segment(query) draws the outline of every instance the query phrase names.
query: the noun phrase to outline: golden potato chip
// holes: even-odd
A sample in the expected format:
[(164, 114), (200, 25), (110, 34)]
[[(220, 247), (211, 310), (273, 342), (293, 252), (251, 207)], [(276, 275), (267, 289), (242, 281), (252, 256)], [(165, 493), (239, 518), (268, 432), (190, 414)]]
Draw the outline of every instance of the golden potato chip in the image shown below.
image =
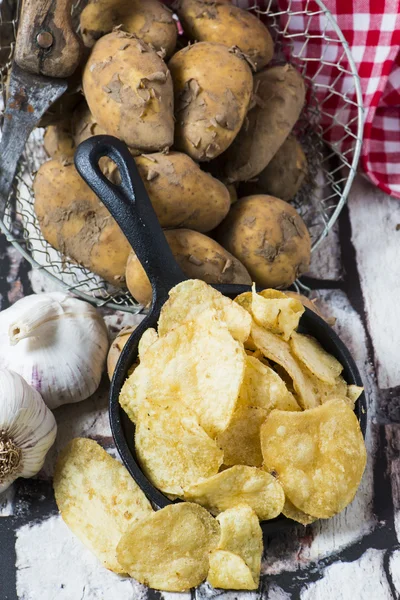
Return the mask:
[(347, 396), (350, 401), (354, 408), (354, 406), (356, 402), (363, 392), (364, 388), (360, 386), (354, 385), (348, 385), (347, 390)]
[(206, 510), (195, 504), (185, 503), (179, 503), (165, 508), (154, 513), (146, 519), (129, 529), (122, 538), (117, 549), (118, 560), (131, 577), (152, 588), (165, 591), (186, 591), (198, 585), (206, 578), (209, 566), (209, 554), (217, 545), (220, 534), (220, 527), (218, 523)]
[(143, 334), (139, 342), (138, 348), (138, 352), (139, 360), (141, 361), (144, 355), (153, 343), (158, 340), (158, 334), (154, 328), (148, 328)]
[(139, 408), (145, 398), (157, 400), (161, 398), (186, 405), (196, 413), (200, 424), (210, 436), (214, 437), (220, 432), (226, 430), (235, 409), (244, 374), (246, 355), (242, 345), (233, 339), (226, 325), (218, 320), (200, 318), (175, 328), (154, 342), (146, 352), (140, 364), (123, 387), (120, 397), (121, 405), (131, 418), (136, 421)]
[(274, 477), (268, 473), (253, 467), (237, 465), (223, 471), (209, 478), (191, 486), (185, 490), (184, 499), (196, 502), (208, 509), (211, 513), (216, 515), (239, 504), (246, 503), (255, 511), (261, 521), (274, 518), (281, 513), (284, 503), (284, 493), (281, 486)]
[(146, 475), (159, 490), (172, 495), (181, 496), (186, 488), (200, 479), (209, 477), (217, 473), (223, 461), (223, 453), (215, 441), (209, 437), (199, 424), (196, 415), (190, 409), (166, 400), (158, 402), (146, 402), (140, 409), (136, 425), (135, 440), (136, 451), (143, 470)]
[(258, 585), (255, 584), (251, 571), (242, 558), (231, 552), (223, 550), (215, 550), (210, 553), (209, 560), (209, 569), (207, 579), (210, 584), (215, 588), (243, 590), (250, 590), (257, 589)]
[(257, 293), (261, 296), (266, 299), (285, 299), (289, 297), (286, 291), (285, 292), (271, 288), (267, 288)]
[(113, 458), (94, 441), (89, 439), (78, 438), (73, 440), (64, 448), (57, 461), (54, 477), (55, 498), (63, 519), (77, 537), (95, 554), (105, 567), (117, 573), (126, 573), (125, 569), (119, 563), (116, 556), (116, 549), (121, 537), (130, 526), (153, 513), (150, 503), (123, 465)]
[(284, 506), (282, 510), (283, 515), (288, 518), (292, 520), (296, 521), (304, 525), (308, 525), (316, 521), (316, 518), (306, 514), (301, 511), (293, 505), (293, 503), (286, 497)]
[(291, 353), (289, 344), (278, 336), (253, 323), (251, 331), (251, 338), (258, 349), (268, 358), (284, 368), (292, 379), (294, 388), (298, 396), (299, 401), (303, 409), (314, 408), (320, 404), (318, 386), (311, 376), (303, 370), (300, 365)]
[(343, 367), (337, 359), (324, 350), (317, 340), (310, 336), (293, 332), (290, 341), (290, 346), (294, 355), (318, 378), (327, 384), (334, 385), (336, 380), (342, 372)]
[(275, 290), (265, 290), (258, 294), (253, 287), (252, 298), (251, 312), (256, 323), (274, 333), (282, 335), (283, 339), (288, 340), (294, 330), (298, 327), (300, 319), (305, 310), (303, 305), (299, 300), (285, 296), (282, 292), (278, 292)]
[(234, 300), (234, 302), (238, 304), (250, 314), (251, 314), (252, 300), (252, 292), (248, 291), (250, 292), (245, 292), (237, 296)]
[(262, 532), (257, 515), (247, 504), (242, 504), (227, 510), (217, 516), (217, 519), (220, 524), (221, 532), (220, 538), (217, 549), (229, 551), (241, 557), (250, 569), (255, 587), (258, 587), (263, 547), (263, 543)]
[(252, 356), (247, 356), (244, 380), (241, 389), (238, 405), (226, 430), (217, 436), (217, 441), (224, 453), (224, 464), (229, 465), (235, 465), (239, 464), (258, 467), (262, 466), (262, 457), (260, 441), (260, 428), (268, 413), (274, 408), (279, 408), (283, 410), (301, 410), (294, 397), (287, 389), (284, 383), (273, 370)]
[(185, 322), (198, 318), (205, 309), (215, 309), (218, 319), (226, 323), (231, 334), (238, 341), (244, 343), (249, 336), (251, 324), (251, 316), (234, 302), (201, 280), (187, 280), (177, 285), (170, 291), (168, 300), (162, 308), (158, 324), (158, 330), (160, 337)]
[(363, 438), (356, 415), (343, 400), (331, 400), (316, 408), (302, 412), (272, 411), (261, 428), (261, 444), (265, 468), (277, 476), (285, 491), (287, 498), (301, 511), (314, 517), (328, 518), (344, 509), (353, 499), (359, 485), (366, 463), (366, 451)]
[(260, 429), (267, 416), (268, 412), (262, 408), (249, 406), (243, 403), (236, 410), (226, 430), (218, 435), (216, 439), (218, 445), (223, 450), (224, 462), (226, 466), (237, 465), (246, 465), (260, 467), (263, 461), (261, 450), (260, 437)]
[(248, 405), (262, 408), (270, 412), (272, 409), (277, 408), (284, 410), (301, 410), (293, 395), (289, 392), (284, 382), (275, 371), (263, 363), (258, 359), (247, 355), (246, 360), (246, 367), (241, 392), (241, 397), (245, 398)]

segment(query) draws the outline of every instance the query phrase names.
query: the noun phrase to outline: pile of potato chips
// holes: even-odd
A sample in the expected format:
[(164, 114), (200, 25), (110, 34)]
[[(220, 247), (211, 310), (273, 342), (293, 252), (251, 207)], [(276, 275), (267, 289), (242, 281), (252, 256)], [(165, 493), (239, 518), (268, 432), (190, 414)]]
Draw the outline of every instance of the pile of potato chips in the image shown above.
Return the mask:
[[(122, 388), (119, 402), (136, 426), (135, 437), (136, 452), (144, 473), (167, 497), (186, 500), (154, 513), (145, 497), (123, 468), (90, 440), (74, 440), (60, 458), (55, 479), (56, 499), (65, 521), (111, 570), (128, 574), (153, 588), (169, 591), (185, 591), (207, 579), (215, 587), (252, 590), (258, 587), (262, 550), (262, 535), (259, 523), (282, 514), (303, 524), (337, 514), (354, 498), (365, 467), (366, 449), (353, 406), (362, 389), (344, 382), (341, 364), (324, 350), (314, 338), (295, 332), (305, 308), (297, 298), (274, 290), (241, 294), (234, 302), (200, 280), (189, 280), (175, 286), (161, 312), (157, 331), (148, 328), (139, 344), (139, 363)], [(91, 493), (90, 510), (82, 496)]]

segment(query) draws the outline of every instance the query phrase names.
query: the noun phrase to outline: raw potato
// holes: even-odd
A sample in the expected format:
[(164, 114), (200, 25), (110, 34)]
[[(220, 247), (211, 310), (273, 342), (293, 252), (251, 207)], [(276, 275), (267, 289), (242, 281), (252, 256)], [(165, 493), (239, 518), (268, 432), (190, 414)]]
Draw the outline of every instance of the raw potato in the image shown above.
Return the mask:
[(112, 343), (109, 350), (107, 358), (107, 371), (110, 381), (111, 381), (118, 361), (122, 351), (131, 335), (135, 329), (135, 327), (126, 327), (121, 330)]
[(195, 161), (206, 161), (215, 158), (227, 149), (238, 133), (245, 119), (252, 93), (252, 75), (250, 67), (239, 54), (221, 44), (206, 42), (201, 42), (182, 49), (168, 62), (174, 84), (176, 129), (175, 130), (175, 147), (191, 156)]
[(203, 172), (195, 162), (188, 156), (179, 152), (172, 152), (167, 155), (162, 153), (143, 155), (135, 159), (139, 170), (162, 228), (185, 228), (203, 232), (207, 232), (215, 228), (228, 214), (230, 207), (230, 195), (225, 185), (207, 173)]
[(132, 35), (118, 30), (99, 39), (95, 45), (84, 70), (83, 79), (83, 90), (92, 115), (100, 127), (109, 134), (118, 137), (133, 148), (142, 152), (159, 151), (172, 146), (174, 131), (173, 104), (173, 90), (171, 77), (166, 64), (151, 47)]
[[(164, 230), (166, 237), (176, 260), (183, 271), (189, 278), (200, 279), (208, 283), (230, 283), (252, 285), (251, 277), (243, 264), (223, 248), (220, 244), (203, 234), (189, 229)], [(152, 292), (149, 280), (143, 268), (133, 250), (129, 257), (126, 269), (126, 278), (128, 289), (136, 300), (145, 306), (151, 302)]]
[(126, 571), (117, 560), (116, 549), (121, 537), (127, 530), (129, 526), (147, 517), (153, 513), (152, 507), (143, 493), (125, 468), (118, 461), (114, 459), (94, 441), (89, 439), (78, 438), (71, 441), (64, 449), (58, 459), (54, 475), (54, 486), (56, 501), (63, 519), (76, 536), (96, 555), (105, 567), (117, 573), (125, 573)]
[(185, 32), (192, 41), (217, 42), (231, 48), (236, 46), (243, 52), (254, 67), (259, 70), (268, 64), (272, 58), (274, 49), (272, 39), (266, 27), (257, 16), (232, 4), (218, 0), (212, 3), (202, 0), (178, 0), (176, 10)]
[(99, 275), (114, 286), (122, 286), (125, 280), (125, 269), (130, 250), (130, 246), (119, 227), (104, 206), (79, 175), (73, 164), (67, 164), (52, 160), (43, 164), (37, 172), (33, 186), (35, 197), (35, 210), (43, 237), (55, 248), (68, 257)]
[(61, 160), (68, 160), (73, 158), (75, 151), (75, 143), (71, 131), (71, 126), (70, 121), (60, 121), (58, 124), (47, 127), (43, 138), (44, 149), (50, 158)]
[(308, 515), (319, 518), (329, 518), (343, 510), (353, 499), (360, 483), (366, 462), (366, 451), (363, 438), (357, 418), (352, 409), (343, 400), (332, 400), (316, 408), (297, 413), (275, 410), (271, 412), (261, 429), (261, 443), (265, 468), (270, 472), (274, 472), (282, 485), (289, 500), (299, 509)]
[(238, 199), (238, 195), (236, 187), (234, 184), (229, 184), (226, 186), (229, 192), (230, 196), (230, 200), (231, 204), (234, 204)]
[(289, 135), (299, 117), (305, 101), (305, 87), (303, 79), (295, 68), (288, 64), (284, 66), (275, 66), (254, 76), (254, 88), (255, 100), (253, 108), (248, 112), (245, 124), (224, 156), (226, 163), (225, 172), (228, 182), (246, 181), (255, 177), (265, 169)]
[(300, 189), (304, 181), (308, 171), (307, 159), (300, 143), (294, 135), (290, 135), (285, 141), (274, 156), (265, 169), (258, 174), (256, 180), (247, 183), (243, 185), (244, 195), (261, 194), (267, 194), (288, 201), (292, 200)]
[(158, 323), (158, 331), (160, 336), (166, 335), (171, 330), (212, 310), (216, 312), (216, 317), (226, 324), (232, 336), (238, 341), (244, 343), (250, 335), (251, 323), (250, 315), (229, 298), (202, 281), (193, 279), (184, 281), (173, 288), (169, 293), (169, 298), (162, 307)]
[(85, 101), (83, 101), (74, 111), (72, 119), (72, 131), (76, 147), (77, 146), (87, 139), (96, 135), (104, 135), (105, 131), (98, 125)]
[(131, 576), (141, 583), (155, 589), (166, 591), (186, 591), (200, 584), (206, 578), (209, 565), (209, 554), (217, 545), (220, 533), (219, 523), (209, 515), (207, 511), (196, 505), (187, 503), (180, 503), (175, 505), (168, 506), (158, 511), (140, 523), (140, 527), (131, 527), (123, 537), (117, 549), (118, 559)]
[(196, 415), (189, 408), (179, 405), (172, 405), (172, 402), (161, 404), (154, 401), (150, 403), (144, 402), (139, 411), (136, 425), (135, 438), (136, 453), (144, 473), (157, 489), (174, 496), (181, 496), (185, 488), (203, 478), (207, 478), (217, 473), (223, 461), (223, 453), (214, 440), (210, 438), (199, 424)]
[[(199, 423), (210, 436), (214, 437), (226, 428), (235, 409), (244, 375), (246, 355), (241, 344), (233, 339), (226, 325), (211, 315), (206, 319), (202, 314), (196, 319), (185, 323), (161, 337), (151, 345), (143, 356), (140, 364), (123, 386), (120, 397), (120, 403), (134, 423), (144, 402), (163, 404), (170, 407), (174, 404), (184, 406), (196, 413)], [(223, 359), (216, 370), (216, 357), (223, 357)]]
[(311, 250), (311, 243), (309, 233), (304, 222), (293, 206), (279, 199), (264, 195), (255, 195), (243, 198), (233, 205), (227, 217), (216, 230), (216, 238), (218, 242), (245, 265), (256, 284), (266, 288), (287, 288), (302, 274), (308, 270), (310, 262)]
[(83, 9), (80, 19), (80, 28), (85, 45), (89, 47), (93, 46), (97, 40), (106, 34), (111, 32), (113, 28), (121, 25), (123, 30), (136, 36), (159, 51), (164, 50), (167, 56), (171, 56), (176, 46), (177, 36), (177, 28), (171, 12), (159, 0), (94, 0)]
[(281, 513), (284, 503), (284, 493), (282, 487), (274, 477), (265, 471), (249, 466), (238, 465), (229, 468), (188, 488), (184, 496), (185, 500), (196, 502), (208, 509), (212, 514), (216, 515), (228, 509), (244, 503), (248, 504), (255, 512), (260, 520), (266, 520), (273, 519)]

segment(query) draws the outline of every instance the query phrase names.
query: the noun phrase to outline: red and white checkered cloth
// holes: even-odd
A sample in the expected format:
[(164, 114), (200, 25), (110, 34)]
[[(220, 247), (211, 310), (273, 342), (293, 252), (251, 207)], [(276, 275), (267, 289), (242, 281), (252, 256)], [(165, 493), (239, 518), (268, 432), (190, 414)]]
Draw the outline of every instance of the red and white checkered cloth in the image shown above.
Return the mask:
[[(360, 76), (364, 107), (364, 138), (361, 155), (361, 166), (371, 181), (387, 193), (400, 199), (400, 0), (325, 0), (325, 5), (336, 20), (349, 45)], [(317, 81), (317, 100), (322, 109), (322, 122), (326, 139), (350, 160), (351, 149), (349, 145), (350, 137), (343, 139), (343, 127), (332, 127), (332, 117), (336, 116), (342, 123), (347, 123), (351, 132), (356, 134), (357, 116), (357, 107), (350, 102), (355, 100), (355, 95), (352, 76), (346, 73), (346, 62), (340, 44), (328, 44), (319, 36), (323, 33), (337, 40), (337, 35), (332, 28), (326, 28), (327, 19), (315, 0), (276, 0), (282, 13), (280, 27), (292, 37), (295, 50), (300, 54), (305, 73)], [(272, 0), (235, 0), (235, 4), (247, 8), (257, 5), (259, 9), (267, 9)], [(304, 34), (306, 30), (312, 36), (304, 46)], [(343, 102), (340, 94), (345, 94), (350, 103)], [(321, 54), (325, 62), (332, 63), (321, 67)], [(289, 8), (291, 16), (286, 15)], [(264, 19), (268, 25), (268, 17)]]
[[(361, 166), (371, 181), (387, 193), (400, 199), (400, 0), (325, 0), (325, 4), (337, 22), (349, 45), (360, 76), (365, 111), (364, 118), (364, 137), (361, 155)], [(312, 0), (280, 0), (280, 5), (287, 7), (290, 2), (290, 10), (295, 12), (297, 4), (309, 12), (318, 10), (318, 5)], [(303, 16), (299, 19), (290, 19), (287, 24), (290, 33), (303, 31), (307, 24), (307, 17)], [(354, 117), (356, 117), (355, 107), (348, 116), (348, 121), (355, 127)], [(331, 97), (326, 104), (334, 113), (334, 101)], [(334, 142), (334, 131), (326, 133), (328, 140)], [(335, 69), (333, 69), (331, 83), (334, 88)], [(341, 77), (339, 85), (346, 86), (345, 78)], [(313, 50), (312, 46), (304, 52), (312, 54)], [(310, 63), (310, 75), (315, 66)], [(347, 149), (338, 147), (343, 151)]]

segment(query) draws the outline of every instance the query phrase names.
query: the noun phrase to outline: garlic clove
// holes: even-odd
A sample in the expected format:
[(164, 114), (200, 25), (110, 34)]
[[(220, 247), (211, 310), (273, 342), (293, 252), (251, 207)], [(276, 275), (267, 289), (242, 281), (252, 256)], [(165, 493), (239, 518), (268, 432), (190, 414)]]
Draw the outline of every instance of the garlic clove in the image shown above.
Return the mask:
[(0, 367), (7, 368), (19, 373), (28, 383), (38, 390), (46, 403), (52, 409), (66, 403), (78, 402), (87, 398), (95, 392), (100, 382), (108, 349), (108, 333), (103, 319), (96, 309), (87, 303), (62, 293), (58, 292), (28, 296), (0, 314)]
[(34, 389), (17, 373), (0, 368), (0, 492), (5, 490), (19, 477), (27, 478), (37, 474), (44, 464), (46, 454), (55, 441), (57, 429), (55, 418), (44, 402), (39, 393)]

